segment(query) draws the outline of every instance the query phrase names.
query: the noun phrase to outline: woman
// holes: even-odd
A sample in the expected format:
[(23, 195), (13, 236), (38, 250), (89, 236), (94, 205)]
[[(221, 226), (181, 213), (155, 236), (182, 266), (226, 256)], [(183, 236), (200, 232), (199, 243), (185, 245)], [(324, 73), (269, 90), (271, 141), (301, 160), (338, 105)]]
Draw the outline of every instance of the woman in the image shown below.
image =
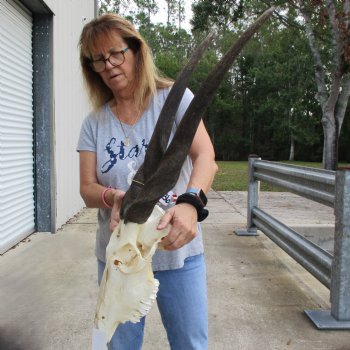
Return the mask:
[[(130, 184), (135, 173), (143, 161), (145, 153), (160, 112), (173, 82), (161, 76), (155, 68), (149, 48), (143, 39), (130, 22), (119, 16), (112, 14), (106, 14), (85, 25), (80, 40), (80, 56), (83, 74), (94, 111), (83, 121), (77, 149), (80, 155), (80, 193), (88, 207), (98, 208), (98, 227), (96, 239), (96, 254), (98, 261), (98, 277), (100, 282), (105, 265), (105, 253), (111, 232), (119, 222), (119, 213), (123, 197)], [(205, 268), (202, 237), (195, 207), (188, 203), (174, 205), (170, 203), (158, 226), (159, 230), (171, 224), (170, 232), (162, 241), (165, 250), (155, 252), (152, 264), (154, 273), (160, 284), (157, 300), (163, 323), (166, 329), (171, 349), (207, 349), (207, 310)], [(202, 120), (196, 133), (187, 158), (183, 166), (177, 183), (170, 195), (180, 195), (186, 192), (208, 191), (217, 170), (212, 144)], [(110, 344), (110, 349), (141, 349), (143, 340), (144, 318), (137, 324), (127, 323), (120, 325), (117, 329)], [(193, 96), (187, 88), (178, 110), (171, 136), (172, 137)]]

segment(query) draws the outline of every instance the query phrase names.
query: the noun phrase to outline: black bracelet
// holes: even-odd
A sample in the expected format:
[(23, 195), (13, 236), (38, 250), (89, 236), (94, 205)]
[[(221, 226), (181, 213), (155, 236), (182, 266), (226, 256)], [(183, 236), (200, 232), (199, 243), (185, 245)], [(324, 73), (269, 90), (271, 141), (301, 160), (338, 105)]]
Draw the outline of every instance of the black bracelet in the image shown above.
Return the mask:
[(209, 216), (209, 212), (208, 210), (204, 208), (204, 205), (202, 201), (196, 194), (192, 193), (184, 193), (178, 197), (176, 202), (176, 206), (178, 204), (185, 203), (190, 204), (195, 207), (195, 208), (197, 212), (197, 221), (200, 222), (207, 218), (208, 214)]

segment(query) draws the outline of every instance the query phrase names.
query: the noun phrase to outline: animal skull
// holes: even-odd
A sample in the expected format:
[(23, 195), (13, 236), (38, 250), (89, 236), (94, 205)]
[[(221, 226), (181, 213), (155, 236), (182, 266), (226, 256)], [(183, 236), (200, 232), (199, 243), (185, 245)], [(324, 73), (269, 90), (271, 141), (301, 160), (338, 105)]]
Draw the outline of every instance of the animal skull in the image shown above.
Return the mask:
[(151, 306), (155, 299), (158, 290), (159, 282), (154, 278), (152, 268), (152, 258), (162, 237), (167, 235), (170, 228), (162, 230), (157, 230), (157, 226), (161, 217), (165, 213), (160, 207), (156, 206), (148, 220), (143, 224), (139, 224), (121, 221), (112, 234), (106, 252), (106, 266), (101, 282), (95, 318), (95, 327), (105, 330), (107, 342), (109, 342), (119, 324), (128, 321), (136, 323), (149, 312)]

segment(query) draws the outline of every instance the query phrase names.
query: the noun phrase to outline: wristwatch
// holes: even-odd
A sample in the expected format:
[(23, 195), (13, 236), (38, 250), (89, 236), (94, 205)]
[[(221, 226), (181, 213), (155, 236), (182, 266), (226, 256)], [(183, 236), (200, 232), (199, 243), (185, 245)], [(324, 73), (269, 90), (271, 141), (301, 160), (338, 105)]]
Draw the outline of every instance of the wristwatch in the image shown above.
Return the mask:
[(190, 188), (185, 192), (197, 196), (202, 202), (204, 207), (207, 203), (207, 198), (205, 194), (202, 189), (194, 188)]
[(203, 191), (201, 189), (191, 188), (177, 198), (176, 204), (186, 203), (190, 204), (195, 207), (195, 208), (197, 212), (197, 221), (200, 222), (204, 220), (209, 215), (209, 211), (205, 208), (206, 203), (207, 205), (207, 198)]

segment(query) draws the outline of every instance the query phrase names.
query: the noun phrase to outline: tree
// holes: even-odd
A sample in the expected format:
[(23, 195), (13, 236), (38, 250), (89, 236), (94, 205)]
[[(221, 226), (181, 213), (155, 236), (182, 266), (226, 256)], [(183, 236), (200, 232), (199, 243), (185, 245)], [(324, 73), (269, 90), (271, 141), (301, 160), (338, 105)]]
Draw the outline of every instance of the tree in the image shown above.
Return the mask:
[[(307, 1), (296, 0), (292, 1), (262, 1), (266, 4), (276, 3), (278, 5), (283, 5), (291, 12), (295, 11), (301, 16), (292, 18), (288, 16), (279, 16), (282, 22), (290, 26), (302, 28), (308, 39), (309, 47), (313, 57), (315, 82), (317, 91), (315, 97), (321, 107), (321, 121), (323, 129), (323, 165), (325, 169), (336, 170), (338, 161), (338, 150), (339, 140), (350, 94), (350, 0), (311, 0)], [(302, 22), (298, 19), (302, 16)]]
[[(313, 99), (312, 70), (305, 35), (297, 28), (287, 29), (276, 19), (268, 22), (254, 37), (243, 51), (230, 72), (230, 84), (225, 87), (232, 90), (223, 94), (224, 89), (220, 88), (217, 94), (218, 98), (214, 101), (216, 118), (214, 124), (217, 131), (221, 127), (222, 137), (217, 137), (218, 131), (215, 135), (216, 153), (220, 156), (225, 149), (223, 138), (227, 132), (231, 132), (231, 155), (244, 159), (250, 153), (257, 153), (262, 156), (271, 159), (293, 159), (295, 154), (300, 159), (309, 160), (321, 155), (318, 146), (320, 140), (318, 135), (319, 131), (316, 115), (320, 111)], [(236, 10), (235, 14), (227, 12), (227, 22), (207, 13), (201, 12), (200, 21), (196, 17), (192, 20), (201, 26), (197, 26), (197, 30), (212, 25), (220, 25), (221, 21), (227, 23), (221, 32), (222, 41), (218, 40), (217, 54), (219, 57), (237, 34), (238, 30), (247, 26), (246, 20), (240, 20), (238, 6), (243, 3), (236, 1)], [(245, 18), (256, 17), (254, 13), (264, 9), (267, 5), (251, 8), (245, 7)], [(228, 115), (228, 107), (231, 103), (233, 117)], [(207, 9), (211, 9), (210, 3), (204, 1)], [(237, 22), (228, 24), (232, 19)]]
[[(296, 1), (304, 20), (306, 34), (308, 38), (315, 65), (315, 76), (317, 88), (317, 93), (316, 98), (320, 104), (322, 111), (322, 122), (324, 134), (323, 163), (326, 169), (336, 170), (338, 159), (338, 144), (342, 126), (350, 94), (350, 73), (349, 69), (350, 63), (350, 0), (344, 0), (342, 6), (335, 1), (329, 0), (323, 1), (315, 1), (308, 6), (301, 1)], [(321, 54), (322, 47), (317, 39), (317, 33), (315, 29), (319, 26), (327, 30), (331, 48), (332, 48), (330, 62), (325, 62), (327, 56)], [(318, 18), (314, 18), (314, 9), (318, 9)]]
[(125, 4), (123, 0), (100, 0), (98, 1), (99, 5), (99, 11), (98, 11), (100, 15), (107, 12), (111, 12), (120, 13), (123, 6), (125, 6)]
[(293, 149), (298, 160), (309, 160), (314, 158), (312, 145), (319, 143), (319, 130), (316, 117), (318, 109), (316, 102), (313, 98), (312, 71), (308, 64), (310, 60), (307, 50), (307, 43), (304, 36), (297, 36), (284, 28), (277, 30), (271, 29), (278, 22), (267, 25), (249, 44), (239, 59), (235, 82), (236, 95), (241, 96), (243, 108), (242, 121), (242, 129), (245, 139), (249, 140), (249, 153), (256, 153), (265, 158), (279, 160), (293, 157)]
[[(282, 25), (302, 31), (307, 38), (314, 63), (314, 74), (317, 92), (316, 97), (320, 107), (324, 139), (323, 154), (323, 164), (326, 169), (336, 169), (338, 158), (338, 144), (350, 94), (350, 0), (337, 1), (333, 0), (291, 0), (258, 1), (254, 0), (238, 1), (216, 0), (210, 2), (206, 0), (199, 0), (194, 7), (194, 18), (192, 22), (195, 28), (208, 28), (214, 23), (218, 25), (223, 24), (228, 27), (241, 11), (244, 11), (246, 17), (255, 12), (259, 12), (264, 8), (274, 5), (281, 6), (281, 11), (276, 12), (276, 17), (280, 19)], [(291, 118), (291, 108), (287, 114)], [(231, 10), (226, 6), (231, 3)], [(214, 3), (217, 9), (214, 8)]]
[(135, 3), (138, 9), (138, 16), (141, 18), (143, 18), (147, 21), (145, 22), (151, 23), (151, 14), (155, 14), (158, 10), (158, 8), (156, 0), (134, 0)]
[(169, 25), (173, 24), (175, 16), (176, 16), (177, 0), (165, 0), (167, 5), (167, 25)]
[(191, 23), (193, 30), (208, 30), (214, 25), (224, 29), (229, 28), (237, 21), (237, 19), (241, 17), (243, 13), (243, 6), (244, 0), (199, 0), (192, 5), (193, 17)]

